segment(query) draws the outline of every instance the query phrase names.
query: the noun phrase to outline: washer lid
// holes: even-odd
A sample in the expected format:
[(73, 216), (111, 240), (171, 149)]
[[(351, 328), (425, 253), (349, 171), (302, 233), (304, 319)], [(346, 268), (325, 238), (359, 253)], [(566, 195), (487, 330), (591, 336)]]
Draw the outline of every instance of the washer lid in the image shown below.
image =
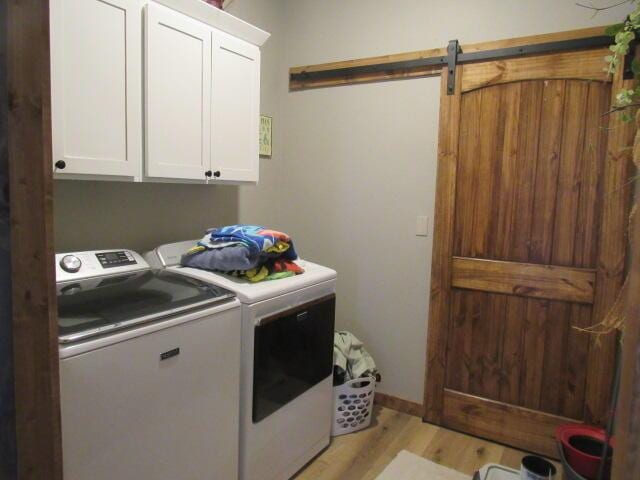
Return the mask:
[(61, 283), (57, 284), (58, 304), (59, 342), (64, 343), (72, 342), (154, 320), (226, 300), (235, 296), (232, 292), (198, 279), (185, 276), (166, 270), (144, 270), (136, 272), (111, 275)]

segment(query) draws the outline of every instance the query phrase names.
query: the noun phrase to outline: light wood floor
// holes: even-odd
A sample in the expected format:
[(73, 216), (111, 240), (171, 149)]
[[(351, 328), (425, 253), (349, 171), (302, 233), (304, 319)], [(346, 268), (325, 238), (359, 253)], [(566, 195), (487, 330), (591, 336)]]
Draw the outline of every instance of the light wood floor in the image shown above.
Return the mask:
[(330, 446), (320, 455), (298, 473), (294, 480), (373, 480), (399, 452), (404, 449), (438, 463), (470, 475), (486, 463), (498, 463), (518, 469), (522, 457), (525, 453), (511, 448), (421, 422), (421, 419), (385, 408), (375, 406), (371, 427), (363, 431), (333, 438)]

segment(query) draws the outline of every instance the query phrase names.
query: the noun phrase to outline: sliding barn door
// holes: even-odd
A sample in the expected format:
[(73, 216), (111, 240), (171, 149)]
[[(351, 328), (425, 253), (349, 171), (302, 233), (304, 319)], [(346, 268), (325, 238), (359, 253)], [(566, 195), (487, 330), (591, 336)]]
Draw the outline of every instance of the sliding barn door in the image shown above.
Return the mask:
[(597, 338), (578, 330), (602, 320), (621, 286), (624, 272), (629, 153), (624, 147), (631, 144), (631, 128), (613, 116), (604, 116), (623, 80), (607, 78), (603, 71), (605, 51), (598, 49), (519, 58), (458, 66), (454, 95), (446, 95), (446, 70), (443, 75), (436, 216), (425, 394), (425, 420), (536, 452), (556, 456), (552, 433), (558, 424), (574, 421), (601, 424), (606, 418), (614, 367), (616, 340), (612, 334)]

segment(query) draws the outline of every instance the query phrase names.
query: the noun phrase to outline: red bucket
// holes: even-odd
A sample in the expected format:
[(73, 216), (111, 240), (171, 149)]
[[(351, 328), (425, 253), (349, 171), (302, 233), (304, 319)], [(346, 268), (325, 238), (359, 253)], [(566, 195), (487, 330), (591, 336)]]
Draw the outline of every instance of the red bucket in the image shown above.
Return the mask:
[[(569, 424), (558, 427), (556, 431), (556, 438), (561, 444), (563, 448), (567, 462), (577, 473), (590, 480), (596, 480), (600, 464), (605, 441), (605, 433), (603, 429), (585, 425)], [(609, 445), (607, 463), (610, 464), (613, 448), (610, 440)]]

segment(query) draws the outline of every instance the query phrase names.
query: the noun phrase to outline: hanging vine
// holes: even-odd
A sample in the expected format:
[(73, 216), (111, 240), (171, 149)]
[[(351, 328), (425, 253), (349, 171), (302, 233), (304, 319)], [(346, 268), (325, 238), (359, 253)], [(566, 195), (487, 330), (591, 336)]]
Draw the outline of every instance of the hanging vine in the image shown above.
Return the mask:
[[(634, 9), (623, 22), (609, 26), (605, 31), (606, 35), (613, 37), (614, 41), (609, 48), (612, 53), (605, 57), (606, 66), (605, 71), (612, 76), (620, 64), (630, 52), (633, 44), (638, 42), (638, 37), (640, 30), (640, 3), (636, 0), (626, 0), (615, 4), (603, 7), (599, 7), (578, 3), (579, 6), (593, 10), (595, 15), (602, 11), (628, 4), (634, 5)], [(623, 89), (617, 92), (615, 104), (611, 112), (619, 111), (625, 123), (632, 121), (633, 115), (629, 112), (630, 108), (640, 106), (640, 84), (632, 89)], [(630, 67), (635, 77), (640, 79), (640, 60), (633, 58)]]

